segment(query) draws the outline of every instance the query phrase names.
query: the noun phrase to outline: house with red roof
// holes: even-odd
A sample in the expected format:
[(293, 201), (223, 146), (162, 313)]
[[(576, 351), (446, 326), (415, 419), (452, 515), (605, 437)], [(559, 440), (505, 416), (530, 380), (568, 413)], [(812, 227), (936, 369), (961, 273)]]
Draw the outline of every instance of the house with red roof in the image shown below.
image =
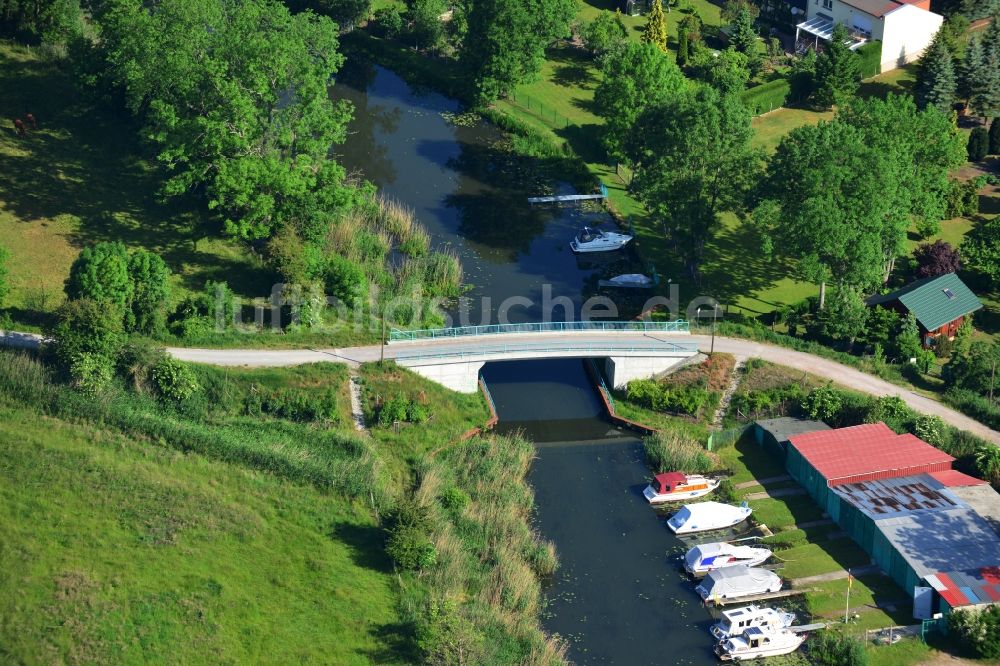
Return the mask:
[(954, 458), (911, 434), (897, 434), (882, 422), (832, 430), (822, 430), (792, 435), (787, 440), (786, 469), (841, 528), (852, 537), (895, 582), (914, 597), (914, 616), (927, 619), (957, 607), (990, 604), (1000, 602), (1000, 591), (993, 572), (1000, 570), (1000, 496), (988, 483), (952, 469)]
[(850, 35), (850, 48), (857, 49), (868, 43), (878, 42), (880, 46), (880, 64), (882, 73), (900, 67), (919, 58), (943, 23), (943, 16), (930, 11), (930, 0), (806, 0), (806, 20), (796, 26), (796, 50), (807, 48), (819, 49), (830, 40), (835, 25), (840, 24), (846, 26)]

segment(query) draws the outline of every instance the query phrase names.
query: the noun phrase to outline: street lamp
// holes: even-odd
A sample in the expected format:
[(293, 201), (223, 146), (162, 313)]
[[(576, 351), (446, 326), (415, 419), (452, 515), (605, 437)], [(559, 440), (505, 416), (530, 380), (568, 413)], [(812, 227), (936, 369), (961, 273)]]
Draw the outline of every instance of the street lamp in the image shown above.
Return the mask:
[(719, 306), (717, 301), (714, 305), (713, 316), (712, 337), (710, 355), (714, 354), (714, 346), (716, 331), (716, 324), (718, 316)]

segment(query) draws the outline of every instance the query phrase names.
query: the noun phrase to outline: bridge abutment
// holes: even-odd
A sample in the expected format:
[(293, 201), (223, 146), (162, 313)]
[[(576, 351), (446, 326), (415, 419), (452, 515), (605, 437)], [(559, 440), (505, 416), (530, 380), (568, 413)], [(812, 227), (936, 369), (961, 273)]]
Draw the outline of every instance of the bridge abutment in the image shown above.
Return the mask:
[(630, 381), (638, 379), (649, 379), (684, 363), (688, 360), (688, 355), (676, 357), (636, 356), (629, 356), (607, 357), (605, 363), (605, 373), (615, 389), (624, 389)]
[(409, 369), (425, 378), (440, 384), (454, 391), (464, 393), (474, 393), (478, 391), (478, 382), (481, 371), (486, 361), (473, 361), (419, 365), (406, 365)]

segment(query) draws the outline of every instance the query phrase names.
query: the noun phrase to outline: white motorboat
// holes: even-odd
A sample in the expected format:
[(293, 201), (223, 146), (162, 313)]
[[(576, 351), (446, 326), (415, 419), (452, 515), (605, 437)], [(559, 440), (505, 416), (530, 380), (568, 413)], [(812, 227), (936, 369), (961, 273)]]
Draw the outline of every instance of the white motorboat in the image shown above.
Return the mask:
[(795, 614), (771, 608), (763, 608), (755, 605), (751, 605), (722, 612), (720, 619), (710, 628), (710, 632), (716, 640), (723, 641), (729, 638), (740, 635), (750, 628), (760, 628), (766, 631), (777, 631), (790, 627), (797, 619)]
[(599, 287), (606, 287), (646, 289), (653, 287), (657, 282), (654, 278), (641, 274), (622, 274), (607, 280), (599, 280)]
[(701, 475), (689, 475), (679, 472), (668, 472), (655, 475), (653, 483), (647, 486), (643, 493), (644, 497), (653, 505), (661, 504), (667, 502), (698, 498), (708, 494), (717, 488), (720, 483), (719, 479), (705, 477)]
[(780, 591), (783, 585), (781, 578), (773, 572), (765, 569), (748, 567), (743, 564), (730, 567), (726, 567), (709, 572), (696, 588), (696, 592), (704, 601), (719, 602), (756, 596)]
[(686, 554), (684, 560), (685, 571), (693, 575), (700, 576), (720, 568), (739, 565), (754, 566), (761, 564), (772, 556), (772, 551), (766, 548), (738, 545), (722, 542), (714, 542), (693, 547)]
[(668, 520), (668, 526), (676, 534), (680, 535), (729, 528), (745, 520), (751, 515), (752, 510), (745, 502), (739, 507), (721, 503), (709, 501), (685, 505)]
[(572, 251), (576, 253), (607, 252), (620, 249), (634, 238), (630, 235), (613, 232), (605, 232), (585, 226), (570, 244)]
[(715, 649), (716, 655), (723, 661), (742, 661), (755, 659), (759, 657), (768, 657), (789, 654), (799, 648), (806, 639), (805, 635), (791, 632), (786, 629), (775, 631), (767, 631), (760, 628), (752, 628), (745, 631), (742, 635), (726, 639), (718, 644)]

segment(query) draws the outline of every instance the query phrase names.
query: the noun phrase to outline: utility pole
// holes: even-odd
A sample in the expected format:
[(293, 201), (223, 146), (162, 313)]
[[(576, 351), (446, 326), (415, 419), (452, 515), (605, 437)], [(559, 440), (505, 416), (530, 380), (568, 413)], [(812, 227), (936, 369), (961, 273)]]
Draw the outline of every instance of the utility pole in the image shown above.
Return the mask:
[(849, 599), (853, 578), (848, 568), (848, 583), (846, 596), (845, 617), (845, 624), (847, 624), (849, 620)]
[(717, 301), (714, 306), (713, 314), (712, 337), (711, 344), (710, 355), (714, 355), (714, 347), (716, 332), (716, 324), (718, 316), (719, 311), (719, 307)]
[(385, 316), (384, 318), (384, 312), (381, 321), (381, 335), (380, 358), (380, 364), (384, 364), (384, 355), (386, 343)]

